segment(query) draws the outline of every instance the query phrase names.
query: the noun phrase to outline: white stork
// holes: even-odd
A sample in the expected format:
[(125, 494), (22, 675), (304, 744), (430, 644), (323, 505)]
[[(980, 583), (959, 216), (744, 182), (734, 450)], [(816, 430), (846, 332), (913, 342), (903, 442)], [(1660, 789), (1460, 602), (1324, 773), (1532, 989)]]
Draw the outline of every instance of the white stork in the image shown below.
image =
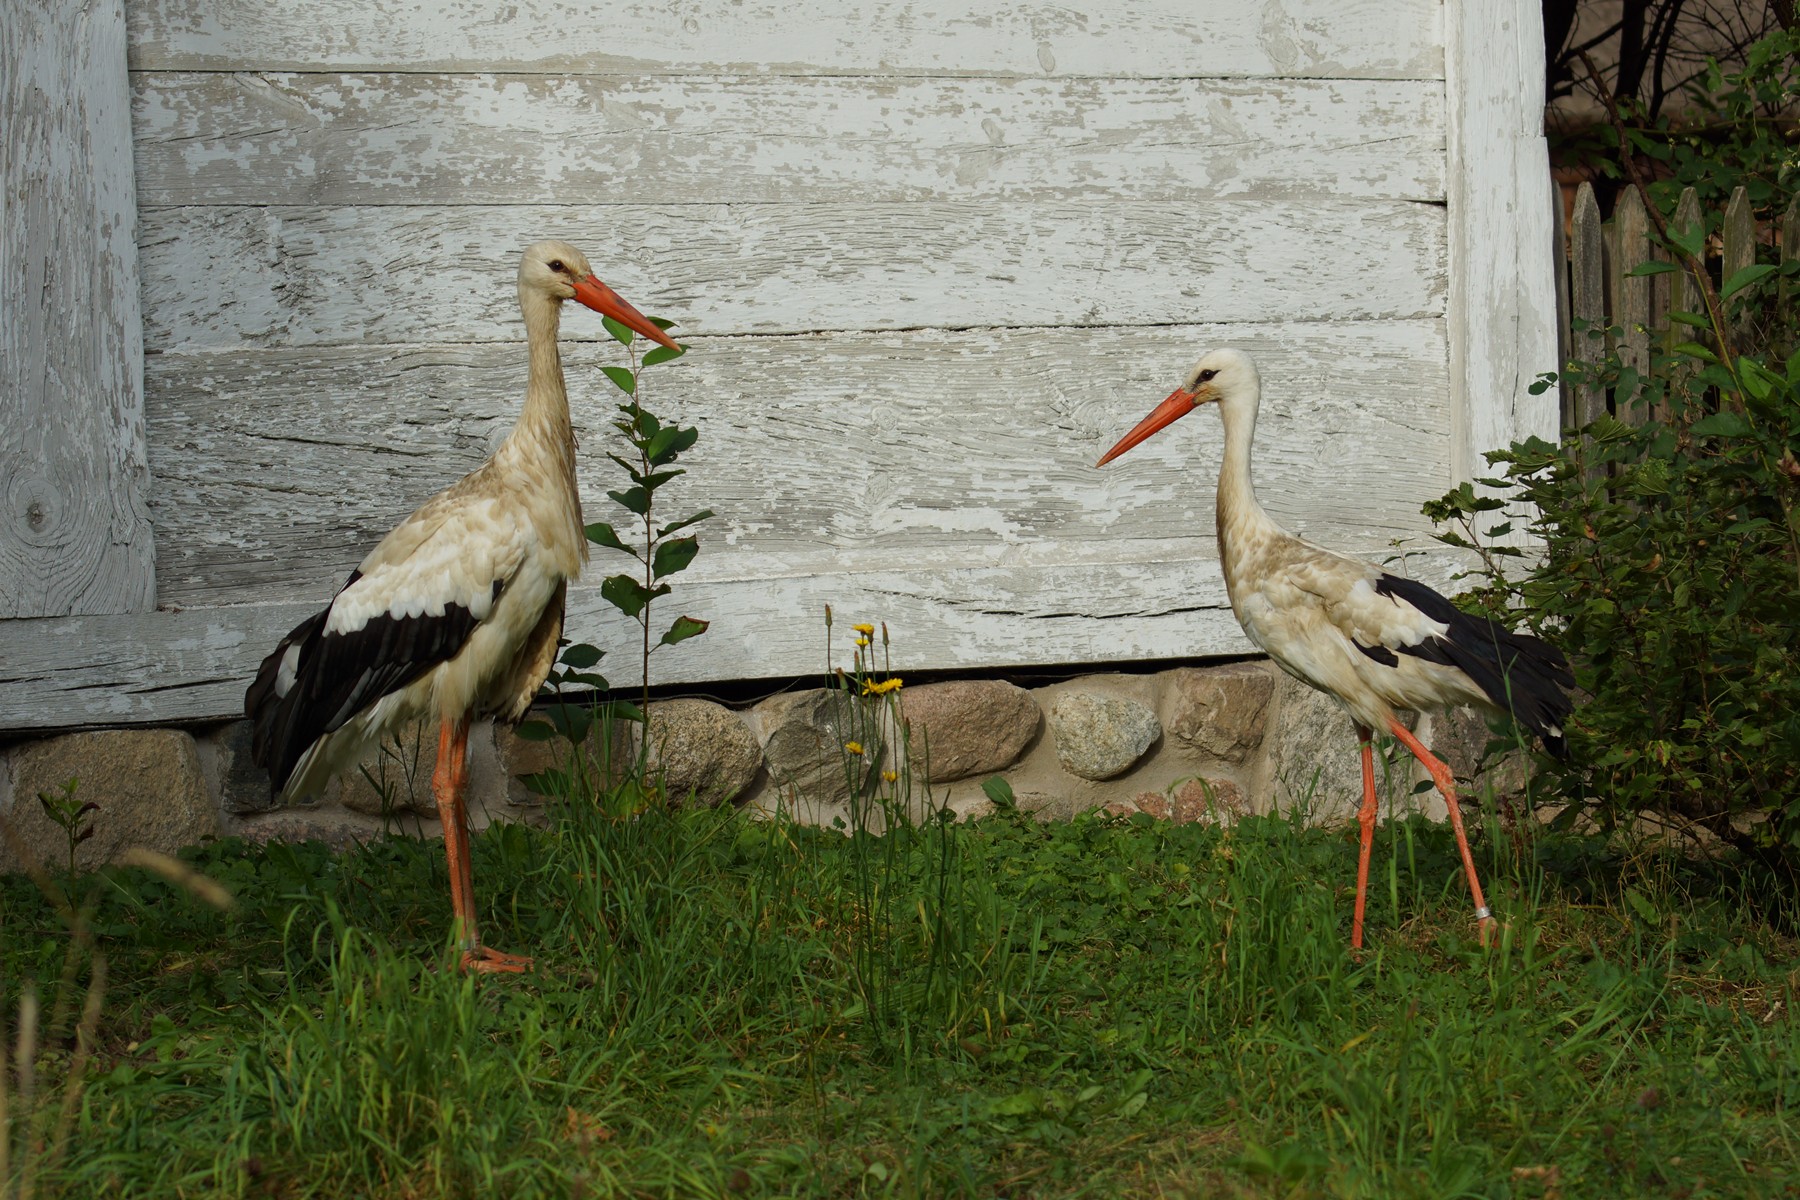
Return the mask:
[(1396, 710), (1471, 706), (1494, 712), (1510, 712), (1557, 754), (1563, 753), (1562, 725), (1572, 708), (1564, 689), (1573, 684), (1564, 655), (1537, 637), (1512, 632), (1495, 621), (1463, 613), (1430, 588), (1304, 541), (1282, 530), (1258, 504), (1251, 479), (1251, 448), (1261, 389), (1257, 369), (1248, 354), (1225, 348), (1202, 356), (1177, 389), (1098, 461), (1104, 465), (1203, 403), (1219, 403), (1226, 441), (1217, 489), (1216, 522), (1221, 565), (1235, 616), (1249, 638), (1290, 675), (1338, 699), (1355, 722), (1361, 746), (1364, 795), (1352, 946), (1360, 948), (1376, 804), (1371, 741), (1375, 729), (1391, 731), (1426, 768), (1446, 801), (1485, 944), (1493, 920), (1481, 890), (1463, 826), (1451, 771), (1396, 719)]
[(527, 709), (553, 663), (562, 626), (566, 587), (588, 557), (575, 474), (576, 446), (557, 343), (561, 303), (571, 298), (672, 349), (668, 336), (596, 277), (582, 253), (564, 242), (548, 240), (526, 249), (518, 273), (518, 296), (527, 332), (529, 371), (523, 410), (512, 432), (486, 463), (425, 502), (372, 549), (325, 609), (295, 627), (263, 662), (245, 697), (254, 761), (268, 769), (277, 799), (299, 798), (319, 790), (333, 774), (358, 760), (388, 729), (434, 715), (441, 726), (432, 786), (442, 821), (462, 967), (478, 971), (524, 971), (532, 960), (487, 949), (477, 935), (464, 796), (468, 723), (484, 715), (517, 721)]

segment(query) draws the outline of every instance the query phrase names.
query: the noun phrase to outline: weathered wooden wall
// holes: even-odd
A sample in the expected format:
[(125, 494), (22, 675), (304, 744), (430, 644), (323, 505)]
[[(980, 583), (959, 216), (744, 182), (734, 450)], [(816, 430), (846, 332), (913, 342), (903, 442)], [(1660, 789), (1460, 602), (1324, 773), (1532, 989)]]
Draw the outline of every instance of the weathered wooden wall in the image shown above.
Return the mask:
[[(585, 6), (526, 0), (500, 19), (484, 5), (129, 1), (152, 506), (157, 534), (157, 619), (70, 623), (65, 642), (15, 639), (0, 674), (36, 683), (32, 706), (0, 702), (0, 727), (228, 715), (261, 651), (330, 591), (365, 548), (413, 504), (481, 459), (510, 425), (524, 375), (512, 280), (518, 249), (551, 234), (582, 244), (608, 281), (646, 310), (676, 319), (693, 354), (650, 375), (651, 403), (703, 430), (677, 503), (718, 511), (672, 606), (715, 620), (712, 631), (667, 655), (661, 679), (787, 676), (819, 667), (823, 603), (845, 616), (887, 620), (910, 669), (1152, 659), (1244, 650), (1216, 569), (1211, 509), (1219, 439), (1207, 415), (1102, 473), (1090, 465), (1204, 347), (1233, 343), (1257, 353), (1268, 385), (1257, 472), (1270, 511), (1309, 536), (1379, 557), (1397, 538), (1428, 546), (1418, 505), (1452, 483), (1473, 372), (1451, 369), (1452, 247), (1466, 221), (1451, 204), (1446, 40), (1437, 0), (1180, 0), (1053, 10), (1019, 4), (782, 3)], [(613, 400), (596, 367), (615, 351), (585, 311), (563, 327), (591, 519), (604, 518), (610, 468), (599, 451)], [(571, 595), (574, 636), (624, 645), (623, 631), (590, 590)]]
[(148, 610), (154, 595), (152, 533), (144, 496), (146, 472), (129, 96), (125, 82), (126, 31), (120, 0), (25, 0), (0, 7), (0, 343), (0, 620)]

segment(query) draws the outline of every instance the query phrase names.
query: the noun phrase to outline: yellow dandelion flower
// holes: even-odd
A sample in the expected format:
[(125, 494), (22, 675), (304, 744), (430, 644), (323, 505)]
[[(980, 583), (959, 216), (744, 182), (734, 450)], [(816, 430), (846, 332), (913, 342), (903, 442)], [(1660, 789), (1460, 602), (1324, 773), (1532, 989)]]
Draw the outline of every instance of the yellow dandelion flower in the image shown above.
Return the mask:
[(865, 635), (872, 635), (875, 627), (871, 624), (864, 623), (851, 626), (855, 632)]
[(882, 775), (884, 781), (891, 784), (897, 781), (898, 776), (896, 772), (892, 770), (885, 770)]
[(851, 741), (844, 744), (844, 750), (853, 755), (863, 755), (864, 749), (860, 743), (855, 741)]
[(892, 677), (882, 681), (864, 680), (862, 687), (863, 695), (882, 695), (898, 690), (904, 685), (901, 677)]
[(870, 642), (869, 638), (865, 636), (859, 636), (855, 641), (855, 645), (860, 648), (869, 646)]

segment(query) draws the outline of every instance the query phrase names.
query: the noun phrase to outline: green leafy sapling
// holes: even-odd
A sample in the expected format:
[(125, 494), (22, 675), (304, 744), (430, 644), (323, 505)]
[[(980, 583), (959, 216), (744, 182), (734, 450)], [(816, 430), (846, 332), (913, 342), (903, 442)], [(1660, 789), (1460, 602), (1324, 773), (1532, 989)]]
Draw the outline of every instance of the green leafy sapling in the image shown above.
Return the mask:
[[(615, 699), (602, 705), (575, 703), (565, 698), (565, 688), (600, 693), (612, 691), (609, 681), (595, 670), (605, 652), (588, 643), (566, 644), (545, 683), (554, 699), (543, 711), (544, 720), (519, 725), (517, 735), (532, 741), (561, 736), (578, 747), (586, 744), (597, 720), (608, 734), (612, 718), (646, 722), (650, 657), (657, 650), (705, 632), (708, 622), (683, 615), (656, 637), (651, 615), (654, 600), (671, 592), (668, 578), (686, 568), (698, 553), (698, 538), (686, 530), (713, 515), (709, 510), (658, 524), (657, 491), (684, 472), (674, 462), (697, 442), (698, 430), (665, 423), (643, 405), (644, 371), (679, 356), (685, 351), (656, 346), (639, 358), (632, 331), (608, 317), (605, 328), (630, 352), (630, 367), (603, 366), (603, 373), (627, 398), (613, 424), (629, 448), (631, 454), (609, 453), (608, 457), (627, 473), (629, 484), (607, 494), (634, 518), (621, 529), (606, 521), (587, 525), (584, 533), (592, 544), (631, 555), (638, 563), (631, 571), (608, 576), (601, 584), (601, 596), (641, 626), (640, 704)], [(544, 772), (527, 780), (527, 785), (548, 795), (588, 789), (580, 754), (569, 770)], [(600, 771), (603, 779), (613, 779), (610, 741), (602, 740)], [(639, 739), (639, 768), (647, 751), (647, 739)], [(660, 328), (671, 323), (651, 317)]]
[[(609, 497), (635, 517), (629, 541), (608, 521), (587, 525), (586, 536), (593, 544), (630, 555), (639, 562), (636, 570), (607, 577), (601, 585), (601, 597), (639, 624), (643, 635), (640, 660), (642, 708), (635, 715), (642, 721), (648, 704), (650, 658), (655, 651), (705, 632), (708, 622), (680, 615), (653, 641), (652, 609), (655, 598), (671, 593), (668, 577), (688, 568), (699, 550), (698, 538), (686, 530), (714, 515), (708, 510), (657, 524), (656, 492), (686, 471), (673, 464), (698, 441), (698, 429), (663, 422), (643, 405), (643, 371), (681, 355), (685, 350), (654, 347), (639, 360), (633, 332), (609, 318), (604, 322), (611, 335), (628, 349), (632, 365), (602, 367), (608, 378), (627, 398), (613, 424), (633, 452), (631, 457), (611, 452), (608, 456), (626, 472), (631, 486), (608, 492)], [(652, 317), (661, 328), (670, 323)]]
[(56, 791), (38, 791), (38, 799), (49, 819), (64, 831), (67, 842), (67, 872), (70, 879), (74, 878), (76, 871), (76, 855), (79, 845), (94, 836), (95, 831), (92, 823), (83, 821), (87, 816), (100, 810), (100, 806), (92, 801), (81, 801), (77, 796), (78, 778), (71, 777)]

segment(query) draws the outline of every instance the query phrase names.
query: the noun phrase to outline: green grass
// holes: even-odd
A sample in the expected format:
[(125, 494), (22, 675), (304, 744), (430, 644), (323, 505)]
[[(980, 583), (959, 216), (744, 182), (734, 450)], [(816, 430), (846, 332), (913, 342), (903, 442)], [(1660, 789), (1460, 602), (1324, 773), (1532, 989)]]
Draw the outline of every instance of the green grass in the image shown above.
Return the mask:
[[(1044, 826), (1005, 812), (969, 826), (930, 822), (873, 840), (714, 812), (648, 811), (621, 821), (568, 805), (549, 830), (499, 827), (475, 838), (477, 892), (489, 944), (539, 956), (536, 976), (474, 980), (448, 971), (448, 884), (438, 846), (392, 838), (338, 858), (315, 846), (208, 845), (187, 859), (238, 896), (229, 915), (142, 871), (115, 869), (77, 881), (109, 982), (63, 1162), (39, 1167), (36, 1196), (479, 1197), (685, 1196), (1112, 1197), (1782, 1196), (1800, 1194), (1800, 1047), (1791, 912), (1753, 912), (1732, 866), (1616, 855), (1592, 839), (1480, 840), (1480, 861), (1508, 931), (1495, 951), (1476, 945), (1448, 831), (1413, 820), (1381, 827), (1372, 884), (1370, 949), (1359, 961), (1346, 953), (1355, 839), (1281, 819), (1245, 819), (1230, 831), (1092, 816)], [(35, 1124), (13, 1132), (13, 1186), (29, 1139), (53, 1141), (91, 956), (28, 880), (0, 880), (0, 1012), (11, 1030), (29, 980), (43, 998)]]

